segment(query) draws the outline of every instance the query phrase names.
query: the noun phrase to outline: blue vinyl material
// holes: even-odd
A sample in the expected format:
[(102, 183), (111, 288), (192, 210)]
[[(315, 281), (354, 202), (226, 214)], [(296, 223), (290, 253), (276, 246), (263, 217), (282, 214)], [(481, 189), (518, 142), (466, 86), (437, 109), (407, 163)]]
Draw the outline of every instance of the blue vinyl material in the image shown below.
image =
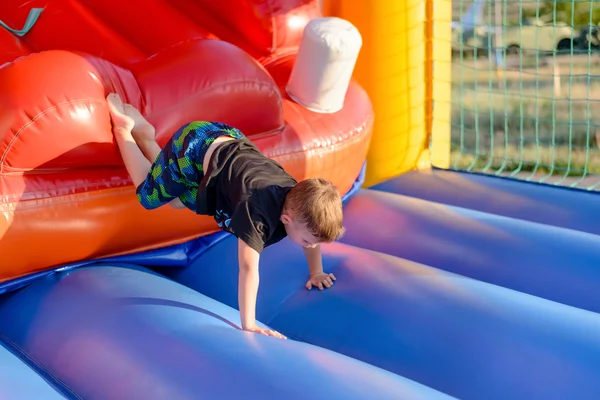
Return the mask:
[[(261, 261), (261, 281), (257, 318), (287, 335), (371, 363), (460, 399), (563, 399), (567, 398), (592, 399), (600, 390), (600, 381), (596, 379), (600, 362), (600, 315), (391, 256), (339, 243), (323, 246), (324, 269), (338, 277), (333, 289), (308, 291), (303, 287), (307, 277), (306, 265), (300, 248), (285, 240), (281, 244), (265, 251)], [(207, 251), (188, 268), (168, 271), (172, 278), (234, 308), (237, 301), (236, 241), (232, 238), (222, 241)], [(399, 238), (390, 237), (391, 243)]]
[(32, 400), (36, 399), (51, 400), (62, 400), (70, 398), (62, 394), (46, 380), (26, 364), (2, 343), (3, 338), (0, 334), (0, 399), (13, 400)]
[(393, 255), (480, 280), (596, 312), (600, 311), (600, 292), (597, 287), (600, 281), (600, 237), (592, 234), (436, 203), (409, 197), (366, 189), (353, 198), (346, 208), (345, 222), (350, 228), (341, 242)]
[(233, 309), (143, 268), (130, 265), (95, 265), (50, 275), (0, 301), (0, 334), (27, 353), (40, 370), (53, 376), (81, 399), (213, 399), (260, 398), (313, 399), (448, 399), (445, 395), (382, 369), (330, 351), (297, 341), (276, 339), (239, 330), (239, 313)]
[(371, 187), (369, 189), (395, 193), (440, 203), (544, 224), (573, 229), (600, 235), (600, 193), (549, 185), (519, 181), (513, 179), (473, 173), (432, 169), (430, 170), (415, 170)]
[[(412, 399), (597, 399), (600, 388), (600, 252), (598, 195), (477, 175), (433, 170), (411, 172), (365, 191), (355, 186), (344, 200), (346, 233), (340, 242), (323, 246), (324, 268), (338, 277), (333, 289), (308, 291), (303, 287), (309, 275), (301, 249), (286, 239), (263, 252), (257, 314), (259, 321), (291, 337), (286, 341), (243, 332), (238, 329), (236, 239), (222, 232), (163, 249), (98, 261), (88, 260), (4, 285), (13, 292), (0, 296), (0, 340), (12, 345), (0, 350), (0, 367), (24, 361), (16, 373), (59, 397), (139, 399), (235, 398)], [(12, 393), (0, 385), (0, 399)]]

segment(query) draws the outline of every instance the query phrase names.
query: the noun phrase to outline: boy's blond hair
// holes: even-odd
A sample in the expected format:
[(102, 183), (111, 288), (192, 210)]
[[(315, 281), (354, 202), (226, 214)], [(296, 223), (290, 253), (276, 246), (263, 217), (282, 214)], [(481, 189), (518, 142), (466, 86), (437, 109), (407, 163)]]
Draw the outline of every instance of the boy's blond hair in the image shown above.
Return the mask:
[(341, 197), (336, 187), (330, 182), (321, 178), (310, 178), (297, 183), (289, 192), (285, 200), (284, 210), (290, 212), (300, 222), (305, 224), (309, 232), (321, 242), (328, 243), (338, 239), (344, 235), (342, 202)]

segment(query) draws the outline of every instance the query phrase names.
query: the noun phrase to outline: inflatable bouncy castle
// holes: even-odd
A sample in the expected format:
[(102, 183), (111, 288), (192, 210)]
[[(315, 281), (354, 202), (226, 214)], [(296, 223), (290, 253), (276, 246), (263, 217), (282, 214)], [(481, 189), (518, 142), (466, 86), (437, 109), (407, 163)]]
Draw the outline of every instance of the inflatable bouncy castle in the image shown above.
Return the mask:
[[(0, 3), (0, 276), (0, 399), (266, 399), (591, 399), (599, 393), (600, 253), (596, 195), (459, 172), (448, 169), (449, 130), (443, 101), (432, 108), (432, 99), (448, 99), (447, 69), (431, 62), (449, 59), (447, 7), (428, 0), (327, 1), (307, 0), (6, 0)], [(289, 337), (289, 341), (241, 331), (237, 309), (237, 245), (234, 236), (221, 232), (213, 219), (165, 206), (149, 212), (140, 206), (114, 140), (105, 97), (113, 91), (138, 108), (155, 127), (161, 146), (180, 125), (193, 120), (223, 121), (240, 129), (269, 157), (276, 160), (297, 179), (319, 176), (332, 180), (344, 196), (346, 235), (338, 242), (322, 246), (324, 268), (338, 277), (332, 289), (306, 291), (307, 268), (301, 248), (285, 240), (262, 253), (257, 320)]]

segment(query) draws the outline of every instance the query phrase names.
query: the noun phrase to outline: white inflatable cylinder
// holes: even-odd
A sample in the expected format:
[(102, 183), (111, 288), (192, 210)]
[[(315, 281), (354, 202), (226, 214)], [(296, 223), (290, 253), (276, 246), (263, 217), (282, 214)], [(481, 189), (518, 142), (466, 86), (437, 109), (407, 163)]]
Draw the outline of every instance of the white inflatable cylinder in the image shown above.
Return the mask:
[(335, 17), (326, 17), (312, 19), (305, 27), (296, 60), (291, 73), (286, 89), (287, 94), (297, 103), (313, 111), (323, 113), (331, 113), (339, 111), (343, 106), (346, 94), (362, 43), (362, 38), (356, 27), (346, 20)]

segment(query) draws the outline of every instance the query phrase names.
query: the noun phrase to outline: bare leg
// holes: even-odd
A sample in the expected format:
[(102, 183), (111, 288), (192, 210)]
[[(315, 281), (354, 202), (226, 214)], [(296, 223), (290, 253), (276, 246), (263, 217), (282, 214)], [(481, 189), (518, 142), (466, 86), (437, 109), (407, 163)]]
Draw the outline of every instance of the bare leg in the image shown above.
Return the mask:
[(140, 185), (145, 179), (151, 166), (151, 164), (141, 151), (131, 133), (135, 123), (133, 119), (124, 114), (124, 109), (122, 101), (118, 95), (112, 93), (107, 96), (107, 102), (113, 126), (113, 133), (117, 142), (124, 164), (136, 187)]
[[(154, 139), (154, 127), (146, 121), (134, 107), (129, 105), (125, 105), (117, 94), (112, 93), (107, 96), (107, 101), (113, 125), (113, 132), (126, 168), (136, 187), (143, 183), (151, 167), (152, 163), (157, 157), (161, 149)], [(179, 209), (185, 207), (181, 201), (177, 198), (168, 203), (173, 207)], [(135, 136), (139, 137), (139, 141), (135, 140)], [(144, 149), (139, 146), (143, 144)]]
[(131, 132), (131, 133), (136, 142), (148, 160), (152, 163), (157, 157), (161, 150), (160, 146), (156, 143), (155, 136), (155, 127), (147, 121), (136, 108), (129, 104), (124, 104), (124, 114), (131, 118), (135, 122)]

